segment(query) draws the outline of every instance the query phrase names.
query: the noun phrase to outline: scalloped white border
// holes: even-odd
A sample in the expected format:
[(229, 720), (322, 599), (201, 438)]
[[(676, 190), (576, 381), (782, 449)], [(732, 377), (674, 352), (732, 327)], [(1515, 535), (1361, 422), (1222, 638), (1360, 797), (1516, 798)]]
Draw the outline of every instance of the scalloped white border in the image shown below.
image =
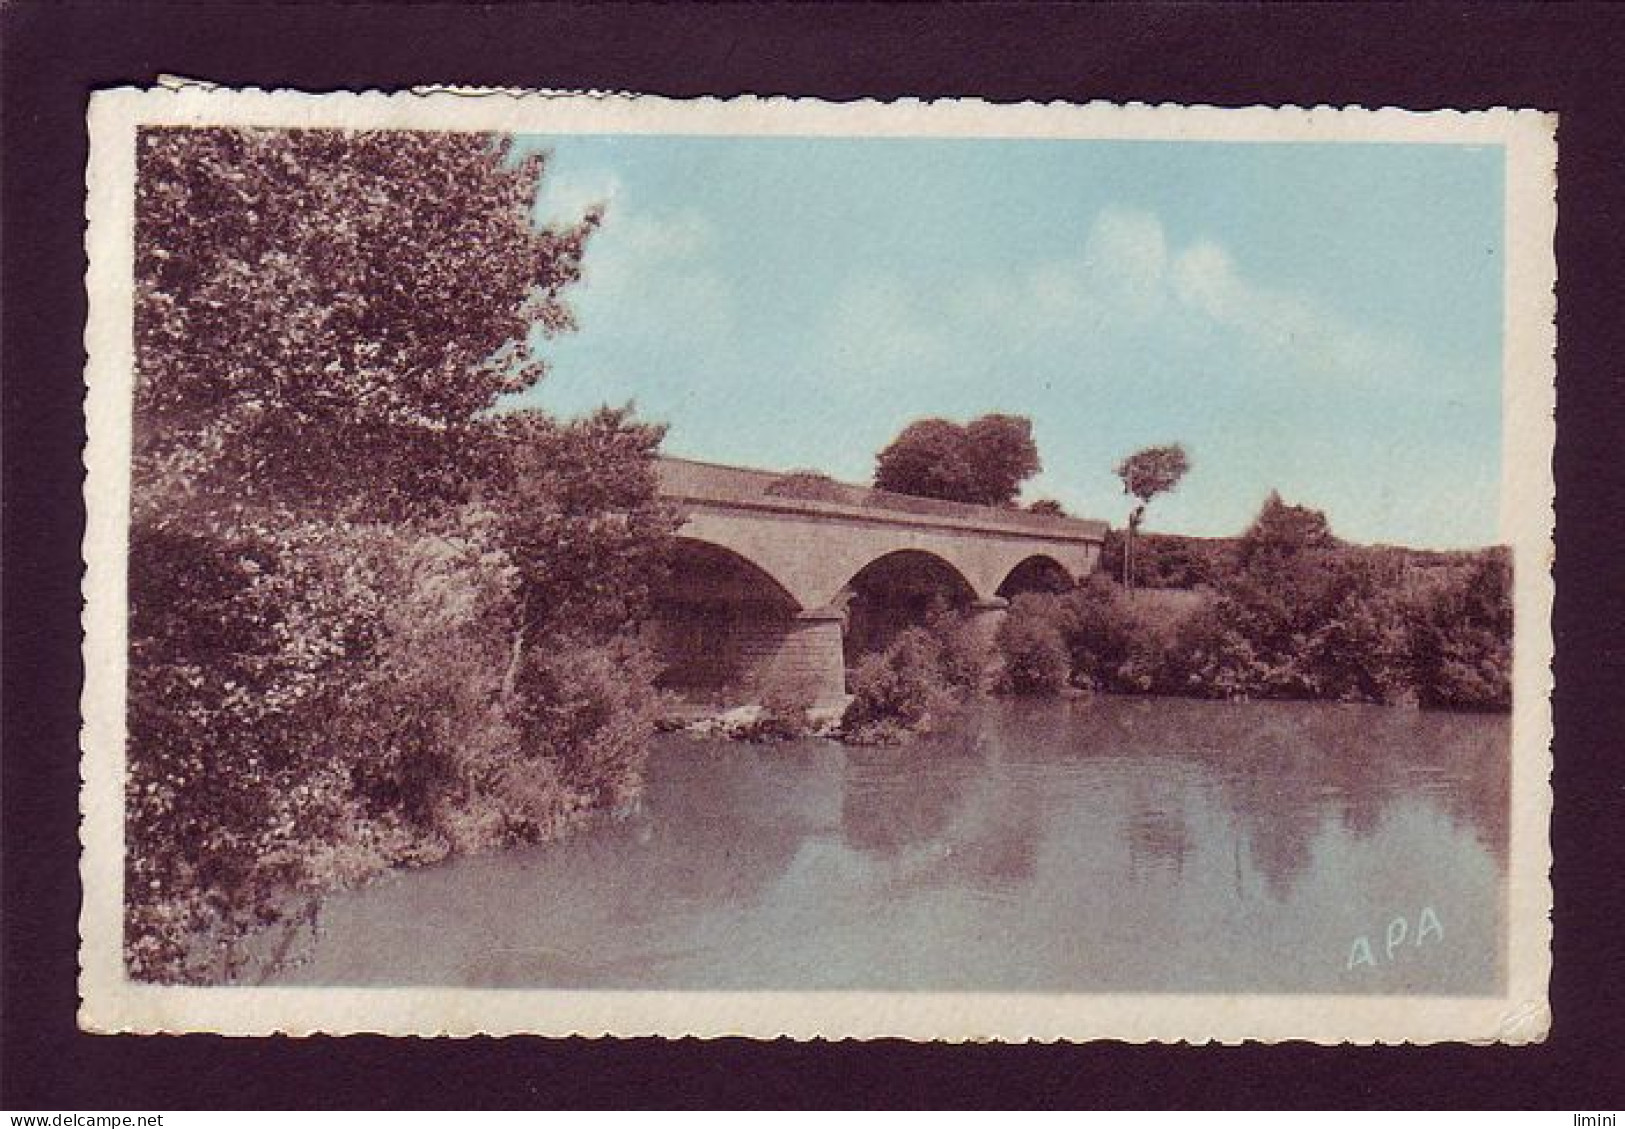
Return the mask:
[[(732, 1036), (1044, 1041), (1108, 1038), (1128, 1041), (1527, 1042), (1544, 1039), (1549, 1023), (1551, 710), (1554, 407), (1556, 115), (1524, 110), (1414, 112), (1396, 109), (993, 104), (974, 100), (835, 103), (777, 98), (675, 100), (626, 94), (430, 88), (396, 94), (233, 91), (183, 79), (166, 79), (158, 89), (98, 91), (91, 101), (88, 218), (87, 424), (82, 795), (81, 1027), (94, 1032), (272, 1034)], [(121, 959), (126, 646), (126, 544), (129, 516), (134, 130), (144, 124), (212, 124), (548, 133), (1202, 140), (1265, 144), (1290, 141), (1473, 144), (1505, 147), (1506, 258), (1501, 533), (1515, 553), (1517, 585), (1506, 994), (1494, 998), (819, 992), (564, 992), (513, 990), (158, 987), (127, 981)]]

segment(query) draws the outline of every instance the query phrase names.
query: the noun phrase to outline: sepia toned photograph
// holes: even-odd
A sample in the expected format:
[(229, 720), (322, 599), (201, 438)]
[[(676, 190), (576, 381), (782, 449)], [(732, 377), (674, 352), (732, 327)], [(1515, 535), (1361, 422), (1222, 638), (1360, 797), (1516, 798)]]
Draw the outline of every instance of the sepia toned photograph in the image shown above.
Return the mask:
[(1114, 1039), (1529, 1042), (1547, 1021), (1554, 120), (1538, 113), (733, 101), (448, 92), (363, 96), (233, 92), (182, 82), (98, 95), (92, 107), (81, 1024), (96, 1031)]

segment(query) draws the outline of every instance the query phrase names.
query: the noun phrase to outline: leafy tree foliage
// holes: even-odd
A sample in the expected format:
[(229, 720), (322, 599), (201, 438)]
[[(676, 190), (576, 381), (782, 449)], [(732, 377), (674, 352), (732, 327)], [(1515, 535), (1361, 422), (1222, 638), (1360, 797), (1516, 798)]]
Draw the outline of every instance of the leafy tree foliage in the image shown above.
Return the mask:
[(566, 629), (595, 639), (615, 634), (651, 612), (651, 584), (664, 573), (679, 515), (658, 497), (654, 458), (665, 428), (636, 421), (630, 407), (604, 408), (579, 419), (563, 423), (537, 411), (514, 412), (491, 420), (504, 452), (489, 485), (501, 501), (502, 539), (518, 570), (524, 630)]
[(1159, 623), (1144, 593), (1130, 594), (1099, 575), (1075, 592), (1029, 603), (1029, 612), (1047, 617), (1061, 633), (1070, 654), (1070, 680), (1076, 685), (1127, 692), (1158, 692), (1222, 698), (1300, 698), (1502, 710), (1510, 707), (1511, 571), (1504, 551), (1452, 554), (1351, 546), (1333, 537), (1324, 513), (1286, 503), (1272, 493), (1248, 531), (1232, 542), (1205, 542), (1204, 593), (1191, 593), (1195, 610)]
[(1027, 418), (993, 413), (962, 425), (944, 419), (926, 419), (911, 424), (877, 456), (875, 487), (897, 493), (984, 505), (1012, 505), (1023, 483), (1042, 467)]
[(1236, 557), (1239, 567), (1245, 572), (1261, 573), (1284, 567), (1296, 567), (1300, 562), (1312, 564), (1337, 547), (1325, 514), (1310, 508), (1284, 503), (1278, 492), (1272, 491), (1252, 524), (1237, 544)]
[(1273, 492), (1236, 547), (1236, 567), (1221, 581), (1217, 600), (1185, 625), (1171, 653), (1165, 678), (1190, 690), (1222, 697), (1273, 697), (1387, 701), (1401, 694), (1401, 659), (1404, 643), (1394, 598), (1380, 587), (1369, 562), (1337, 545), (1323, 513), (1287, 504)]
[(937, 726), (954, 705), (954, 696), (942, 673), (937, 642), (924, 627), (912, 627), (899, 634), (882, 652), (865, 657), (849, 676), (852, 695), (841, 720), (845, 739), (854, 744), (897, 744), (913, 732), (926, 732)]
[(1015, 597), (997, 632), (996, 640), (1003, 662), (1003, 683), (1012, 693), (1033, 694), (1057, 691), (1068, 682), (1069, 656), (1065, 641), (1052, 613), (1056, 600), (1044, 594), (1024, 593)]
[(617, 803), (635, 791), (652, 714), (651, 661), (634, 636), (673, 523), (656, 499), (650, 459), (661, 433), (617, 409), (565, 424), (535, 413), (492, 415), (495, 398), (542, 375), (524, 343), (533, 324), (552, 334), (572, 325), (565, 298), (598, 215), (565, 229), (536, 231), (529, 215), (546, 162), (510, 159), (492, 139), (456, 134), (171, 128), (138, 135), (135, 284), (136, 381), (130, 571), (130, 703), (126, 797), (126, 959), (136, 978), (217, 983), (242, 974), (265, 926), (300, 927), (324, 893), (394, 866), (556, 834), (593, 806)]
[(945, 606), (930, 608), (924, 624), (903, 630), (883, 651), (868, 655), (858, 663), (850, 678), (851, 699), (841, 721), (842, 738), (852, 744), (896, 744), (913, 734), (933, 730), (967, 699), (986, 690), (993, 657), (986, 642), (960, 614)]
[[(1237, 538), (1208, 538), (1159, 533), (1139, 533), (1134, 540), (1134, 577), (1136, 589), (1189, 589), (1201, 586), (1216, 586), (1234, 565)], [(1106, 533), (1097, 568), (1108, 576), (1122, 577), (1126, 544), (1126, 530), (1111, 529)]]
[(1415, 601), (1410, 608), (1409, 654), (1418, 696), (1424, 705), (1474, 709), (1509, 709), (1511, 704), (1512, 572), (1509, 555), (1501, 550), (1484, 553), (1459, 579), (1440, 588), (1431, 598)]
[(981, 485), (984, 505), (1006, 505), (1013, 502), (1023, 483), (1042, 469), (1029, 418), (1003, 414), (990, 414), (970, 421), (965, 427), (967, 458)]
[(1068, 650), (1071, 666), (1070, 682), (1089, 689), (1133, 690), (1147, 688), (1130, 682), (1126, 677), (1131, 657), (1148, 641), (1145, 626), (1137, 620), (1123, 593), (1110, 581), (1098, 576), (1092, 578), (1058, 604), (1053, 614)]
[(1144, 448), (1122, 460), (1116, 470), (1124, 485), (1125, 492), (1137, 498), (1143, 506), (1159, 495), (1175, 489), (1189, 469), (1188, 455), (1180, 444)]
[(614, 803), (636, 779), (651, 716), (648, 690), (657, 672), (653, 659), (628, 629), (651, 615), (653, 586), (664, 575), (679, 515), (658, 498), (653, 458), (665, 429), (634, 421), (629, 408), (607, 408), (563, 424), (537, 412), (517, 413), (497, 420), (510, 451), (500, 481), (502, 544), (516, 566), (518, 603), (509, 684), (518, 690), (516, 717), (526, 747), (560, 750), (559, 767), (565, 782), (601, 803)]
[(1512, 635), (1511, 567), (1505, 550), (1449, 553), (1348, 545), (1333, 536), (1324, 513), (1286, 503), (1273, 493), (1247, 531), (1238, 538), (1199, 541), (1205, 588), (1182, 592), (1130, 592), (1101, 572), (1069, 591), (1019, 593), (996, 634), (991, 663), (953, 616), (940, 614), (858, 665), (850, 682), (855, 697), (844, 720), (846, 738), (861, 743), (888, 743), (934, 726), (956, 702), (986, 688), (989, 671), (998, 690), (1022, 694), (1054, 693), (1066, 686), (1123, 693), (1153, 693), (1229, 699), (1286, 698), (1491, 710), (1509, 709)]
[(841, 501), (844, 496), (844, 487), (829, 476), (821, 472), (808, 470), (797, 470), (781, 476), (768, 487), (767, 493), (775, 496), (820, 501)]
[(234, 476), (229, 488), (240, 495), (298, 490), (330, 503), (347, 488), (365, 488), (366, 506), (457, 492), (462, 453), (482, 428), (477, 415), (503, 393), (532, 385), (545, 369), (522, 345), (533, 325), (555, 334), (574, 325), (562, 295), (575, 280), (597, 213), (566, 229), (537, 230), (529, 218), (545, 159), (506, 160), (500, 144), (482, 135), (376, 131), (150, 128), (137, 138), (135, 348), (138, 467), (194, 480)]

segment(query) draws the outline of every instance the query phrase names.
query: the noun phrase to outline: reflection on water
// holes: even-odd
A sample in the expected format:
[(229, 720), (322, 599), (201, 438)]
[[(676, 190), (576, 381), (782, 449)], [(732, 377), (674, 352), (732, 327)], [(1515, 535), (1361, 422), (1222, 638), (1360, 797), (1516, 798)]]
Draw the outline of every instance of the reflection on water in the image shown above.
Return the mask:
[[(1507, 841), (1507, 719), (1355, 706), (1104, 698), (987, 704), (953, 734), (900, 749), (857, 749), (816, 741), (764, 747), (664, 737), (654, 752), (643, 810), (565, 842), (399, 875), (324, 906), (322, 939), (286, 982), (589, 988), (1378, 992), (1486, 994), (1500, 990)], [(1424, 908), (1436, 914), (1444, 934), (1387, 952), (1381, 938), (1395, 916), (1416, 923)], [(1352, 944), (1368, 935), (1376, 959), (1348, 968)]]

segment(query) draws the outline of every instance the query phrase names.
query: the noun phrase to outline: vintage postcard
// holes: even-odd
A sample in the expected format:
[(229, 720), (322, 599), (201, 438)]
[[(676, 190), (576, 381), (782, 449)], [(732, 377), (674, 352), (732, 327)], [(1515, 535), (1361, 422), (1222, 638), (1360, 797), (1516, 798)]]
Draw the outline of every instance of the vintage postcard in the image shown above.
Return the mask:
[(96, 1032), (666, 1035), (991, 1040), (1531, 1042), (1548, 1031), (1555, 118), (1538, 112), (720, 100), (436, 89), (390, 95), (233, 91), (182, 81), (96, 95), (91, 111), (81, 1025)]

